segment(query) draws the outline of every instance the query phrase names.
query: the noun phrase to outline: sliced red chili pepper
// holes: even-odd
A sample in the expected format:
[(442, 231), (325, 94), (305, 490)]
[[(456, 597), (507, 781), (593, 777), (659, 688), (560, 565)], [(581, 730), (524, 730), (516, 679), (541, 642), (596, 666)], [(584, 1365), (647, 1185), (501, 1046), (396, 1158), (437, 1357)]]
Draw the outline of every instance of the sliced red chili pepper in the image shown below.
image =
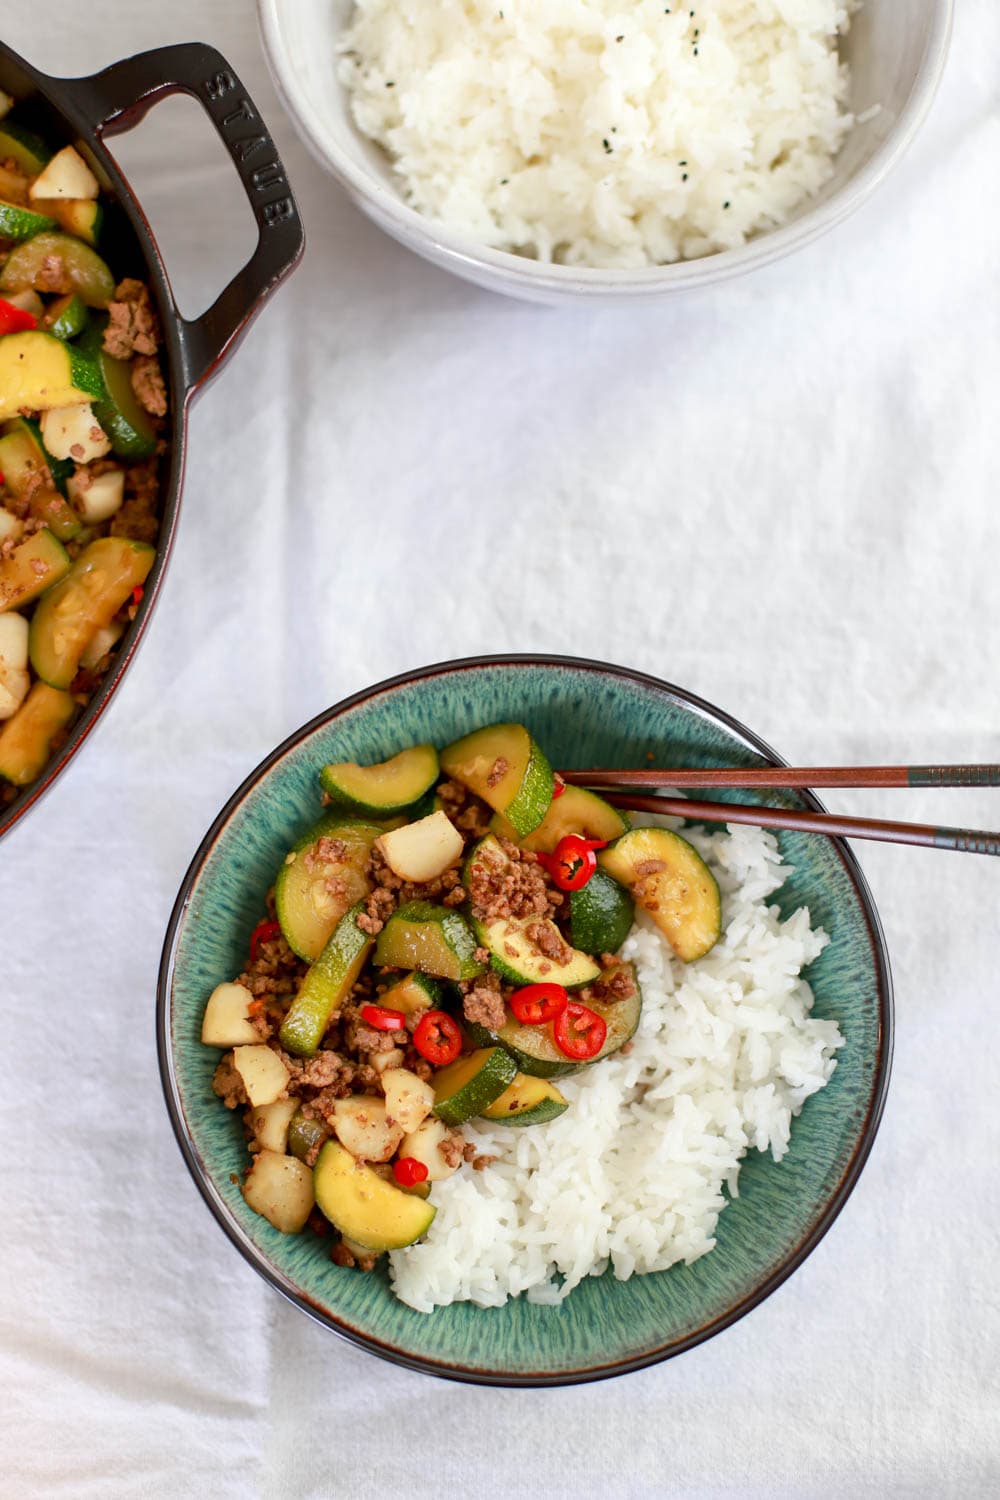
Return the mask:
[(569, 834), (560, 839), (552, 854), (539, 854), (538, 859), (548, 871), (555, 885), (562, 891), (577, 891), (587, 884), (597, 868), (595, 850), (606, 847), (606, 840), (589, 840), (579, 835)]
[(565, 1009), (568, 1002), (568, 994), (564, 987), (556, 983), (538, 983), (521, 988), (511, 995), (509, 1003), (518, 1021), (528, 1025), (540, 1025), (555, 1019)]
[(566, 789), (566, 783), (556, 778), (554, 782), (553, 792), (552, 794), (553, 800), (563, 795)]
[(426, 1180), (428, 1176), (428, 1169), (425, 1164), (412, 1157), (403, 1157), (396, 1160), (393, 1164), (393, 1174), (397, 1182), (404, 1187), (411, 1187)]
[(451, 1016), (440, 1010), (429, 1010), (422, 1017), (413, 1034), (413, 1043), (417, 1051), (429, 1062), (435, 1066), (442, 1067), (454, 1061), (461, 1051), (462, 1037), (459, 1027)]
[(37, 318), (29, 312), (13, 305), (5, 299), (0, 298), (0, 335), (35, 329), (37, 325)]
[(360, 1013), (362, 1020), (367, 1024), (380, 1031), (398, 1031), (405, 1028), (405, 1014), (397, 1010), (373, 1004), (364, 1004), (361, 1008)]
[(141, 602), (144, 595), (144, 588), (141, 586), (137, 586), (133, 589), (131, 597), (133, 606), (138, 606)]
[(250, 940), (250, 957), (252, 962), (256, 961), (261, 944), (272, 940), (279, 935), (281, 930), (279, 921), (269, 920), (260, 923), (254, 930)]
[(580, 1002), (570, 1002), (554, 1022), (553, 1033), (556, 1044), (565, 1055), (575, 1060), (587, 1060), (597, 1056), (604, 1044), (607, 1033), (607, 1025), (603, 1018)]

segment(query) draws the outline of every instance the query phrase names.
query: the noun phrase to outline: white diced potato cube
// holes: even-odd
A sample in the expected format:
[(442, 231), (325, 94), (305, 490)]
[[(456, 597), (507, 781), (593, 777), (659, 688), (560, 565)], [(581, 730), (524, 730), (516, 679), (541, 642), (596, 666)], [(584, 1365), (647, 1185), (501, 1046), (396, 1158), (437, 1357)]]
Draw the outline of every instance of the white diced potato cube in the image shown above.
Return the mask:
[(31, 199), (96, 199), (99, 194), (99, 184), (93, 173), (78, 151), (73, 146), (67, 146), (54, 155), (31, 185), (29, 195)]
[(13, 717), (27, 696), (30, 685), (30, 676), (27, 670), (6, 667), (0, 662), (0, 722)]
[(238, 1045), (259, 1043), (260, 1037), (249, 1019), (248, 1008), (254, 997), (245, 986), (234, 983), (223, 983), (216, 987), (209, 998), (204, 1014), (201, 1037), (203, 1044), (227, 1049)]
[(428, 1171), (427, 1182), (442, 1181), (451, 1176), (461, 1164), (461, 1157), (451, 1166), (441, 1152), (441, 1145), (452, 1132), (443, 1122), (435, 1118), (428, 1118), (413, 1132), (406, 1135), (399, 1149), (399, 1157), (411, 1157), (425, 1165)]
[(4, 507), (0, 506), (0, 543), (10, 538), (14, 540), (19, 539), (23, 530), (23, 522)]
[(93, 669), (118, 641), (124, 632), (124, 624), (118, 621), (112, 621), (107, 626), (99, 628), (82, 653), (80, 659), (80, 665), (89, 670)]
[(389, 1118), (399, 1125), (407, 1135), (414, 1132), (432, 1111), (434, 1100), (433, 1087), (405, 1068), (397, 1068), (387, 1073), (383, 1080), (387, 1113)]
[(249, 1207), (267, 1219), (275, 1228), (284, 1233), (298, 1233), (304, 1226), (314, 1205), (313, 1172), (297, 1158), (264, 1149), (255, 1156), (253, 1166), (242, 1188), (244, 1197)]
[(67, 483), (68, 494), (80, 516), (88, 524), (99, 524), (117, 513), (124, 501), (124, 470), (112, 469), (91, 478), (86, 472), (74, 475)]
[(54, 458), (64, 460), (72, 459), (81, 465), (102, 457), (110, 451), (111, 443), (97, 421), (89, 402), (85, 402), (63, 407), (51, 408), (43, 413), (40, 422), (44, 446)]
[(29, 624), (26, 618), (15, 612), (0, 614), (0, 665), (9, 669), (24, 670), (28, 665), (28, 654)]
[(460, 858), (463, 851), (463, 838), (443, 811), (438, 811), (424, 818), (381, 835), (376, 842), (391, 870), (402, 879), (418, 883), (429, 881), (440, 875)]
[(367, 1162), (385, 1162), (392, 1157), (404, 1134), (402, 1128), (388, 1119), (386, 1107), (382, 1100), (373, 1097), (356, 1095), (336, 1101), (333, 1108), (333, 1128), (341, 1144), (355, 1157)]
[(273, 1103), (256, 1108), (252, 1113), (251, 1120), (254, 1137), (260, 1149), (282, 1154), (286, 1151), (289, 1125), (298, 1107), (298, 1101), (294, 1099), (279, 1099)]
[(235, 1046), (233, 1053), (233, 1064), (242, 1079), (250, 1104), (255, 1107), (272, 1103), (284, 1093), (290, 1075), (278, 1054), (267, 1046), (259, 1044)]
[(401, 1048), (393, 1048), (384, 1052), (373, 1054), (371, 1058), (371, 1064), (377, 1073), (381, 1074), (390, 1070), (400, 1068), (405, 1060), (405, 1054)]

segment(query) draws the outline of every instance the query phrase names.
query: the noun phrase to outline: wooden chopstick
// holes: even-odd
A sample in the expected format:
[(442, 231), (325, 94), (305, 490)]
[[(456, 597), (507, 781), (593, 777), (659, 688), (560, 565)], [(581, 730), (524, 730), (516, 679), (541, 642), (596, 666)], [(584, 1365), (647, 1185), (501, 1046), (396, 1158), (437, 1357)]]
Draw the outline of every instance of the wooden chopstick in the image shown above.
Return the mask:
[(824, 834), (828, 836), (900, 843), (963, 852), (1000, 856), (1000, 834), (968, 829), (850, 817), (804, 810), (775, 808), (755, 804), (723, 803), (681, 798), (657, 797), (604, 791), (604, 800), (622, 809), (676, 816), (698, 822), (740, 823), (767, 828), (787, 829)]
[(794, 768), (778, 767), (694, 768), (614, 770), (600, 769), (562, 771), (558, 774), (568, 783), (590, 787), (650, 788), (723, 787), (759, 789), (775, 788), (1000, 787), (1000, 764), (971, 764), (965, 765), (847, 767)]

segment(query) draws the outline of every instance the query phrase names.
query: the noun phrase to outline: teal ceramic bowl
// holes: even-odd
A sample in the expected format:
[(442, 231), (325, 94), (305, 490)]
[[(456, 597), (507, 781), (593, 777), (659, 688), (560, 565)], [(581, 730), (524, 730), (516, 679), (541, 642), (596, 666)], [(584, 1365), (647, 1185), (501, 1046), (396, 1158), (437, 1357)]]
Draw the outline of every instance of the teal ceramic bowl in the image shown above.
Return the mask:
[[(317, 769), (334, 758), (375, 762), (416, 741), (445, 743), (488, 721), (525, 721), (557, 765), (642, 766), (650, 752), (658, 762), (700, 765), (782, 763), (761, 741), (726, 715), (683, 691), (623, 668), (564, 658), (505, 657), (452, 662), (384, 682), (337, 705), (284, 742), (242, 785), (212, 825), (186, 876), (167, 932), (159, 983), (158, 1044), (166, 1100), (182, 1151), (208, 1207), (241, 1253), (281, 1293), (320, 1322), (362, 1347), (411, 1368), (471, 1382), (512, 1385), (565, 1384), (611, 1376), (668, 1358), (721, 1331), (762, 1301), (803, 1261), (832, 1223), (857, 1181), (878, 1127), (889, 1077), (892, 1027), (891, 981), (884, 939), (868, 888), (851, 852), (839, 841), (802, 833), (781, 835), (782, 851), (795, 872), (779, 894), (783, 909), (806, 905), (833, 940), (808, 972), (819, 1015), (836, 1019), (846, 1039), (830, 1084), (804, 1105), (783, 1163), (751, 1152), (740, 1175), (740, 1196), (720, 1215), (717, 1248), (691, 1265), (618, 1283), (610, 1273), (583, 1282), (557, 1309), (514, 1300), (498, 1310), (463, 1304), (420, 1315), (394, 1299), (384, 1272), (366, 1276), (333, 1266), (324, 1242), (311, 1235), (284, 1237), (246, 1207), (233, 1177), (247, 1164), (240, 1120), (221, 1106), (209, 1087), (217, 1056), (198, 1041), (202, 1008), (213, 986), (237, 973), (275, 870), (288, 847), (317, 817)], [(787, 794), (787, 805), (820, 806), (809, 794)]]

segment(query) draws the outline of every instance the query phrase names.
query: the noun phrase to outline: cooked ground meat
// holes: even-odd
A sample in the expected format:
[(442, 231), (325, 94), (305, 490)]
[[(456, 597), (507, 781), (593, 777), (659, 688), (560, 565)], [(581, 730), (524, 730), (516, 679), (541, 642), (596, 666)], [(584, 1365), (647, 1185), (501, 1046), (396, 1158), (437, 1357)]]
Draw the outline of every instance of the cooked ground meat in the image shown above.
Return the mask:
[(499, 978), (494, 972), (488, 972), (474, 981), (467, 981), (469, 987), (463, 997), (463, 1014), (468, 1021), (481, 1025), (492, 1031), (497, 1031), (506, 1019), (505, 1005)]
[(137, 355), (132, 362), (130, 373), (130, 380), (133, 391), (143, 408), (153, 416), (162, 417), (166, 415), (168, 404), (165, 382), (157, 358), (152, 355)]
[(327, 836), (322, 836), (317, 840), (315, 845), (306, 852), (303, 858), (303, 865), (307, 872), (312, 873), (317, 864), (336, 863), (342, 863), (347, 853), (347, 844), (343, 839)]
[(489, 830), (490, 821), (493, 815), (490, 808), (460, 783), (449, 780), (439, 785), (437, 792), (444, 810), (458, 830), (473, 839), (483, 838)]
[(372, 849), (368, 865), (368, 875), (382, 892), (391, 893), (393, 900), (389, 911), (412, 900), (425, 900), (433, 902), (445, 902), (450, 905), (460, 904), (464, 897), (458, 862), (430, 881), (421, 883), (405, 881), (388, 866), (380, 848), (376, 844)]
[(155, 354), (159, 340), (159, 328), (146, 284), (132, 278), (125, 278), (116, 288), (115, 299), (109, 304), (107, 325), (104, 334), (103, 347), (106, 352), (116, 358), (127, 360), (134, 354), (151, 356)]
[(356, 920), (358, 927), (372, 936), (377, 936), (382, 930), (388, 918), (396, 908), (396, 898), (392, 892), (377, 885), (367, 898), (364, 912), (360, 913)]
[(595, 999), (606, 1001), (615, 1001), (627, 999), (635, 993), (635, 985), (630, 970), (626, 968), (619, 968), (605, 977), (598, 979), (592, 987), (592, 994)]
[(442, 1156), (449, 1167), (457, 1167), (462, 1160), (466, 1144), (464, 1137), (456, 1130), (450, 1130), (442, 1140), (439, 1148)]
[(554, 963), (560, 965), (569, 964), (574, 951), (564, 940), (558, 930), (551, 923), (537, 922), (527, 926), (526, 933), (529, 940), (537, 950)]
[(505, 838), (498, 841), (504, 854), (491, 857), (489, 849), (475, 860), (469, 879), (469, 891), (473, 914), (481, 920), (490, 923), (497, 921), (532, 917), (547, 917), (562, 903), (562, 896), (548, 882), (544, 869), (533, 854), (521, 850)]
[(503, 756), (498, 756), (495, 760), (487, 777), (487, 783), (488, 787), (493, 788), (499, 784), (507, 773), (509, 769), (509, 764)]
[(110, 524), (111, 535), (124, 536), (133, 540), (151, 543), (155, 541), (159, 528), (157, 509), (159, 483), (157, 458), (153, 458), (129, 466), (125, 472), (125, 502)]
[(228, 1109), (234, 1109), (249, 1102), (242, 1079), (234, 1066), (233, 1055), (231, 1051), (224, 1054), (215, 1070), (212, 1081), (213, 1091), (221, 1098)]

